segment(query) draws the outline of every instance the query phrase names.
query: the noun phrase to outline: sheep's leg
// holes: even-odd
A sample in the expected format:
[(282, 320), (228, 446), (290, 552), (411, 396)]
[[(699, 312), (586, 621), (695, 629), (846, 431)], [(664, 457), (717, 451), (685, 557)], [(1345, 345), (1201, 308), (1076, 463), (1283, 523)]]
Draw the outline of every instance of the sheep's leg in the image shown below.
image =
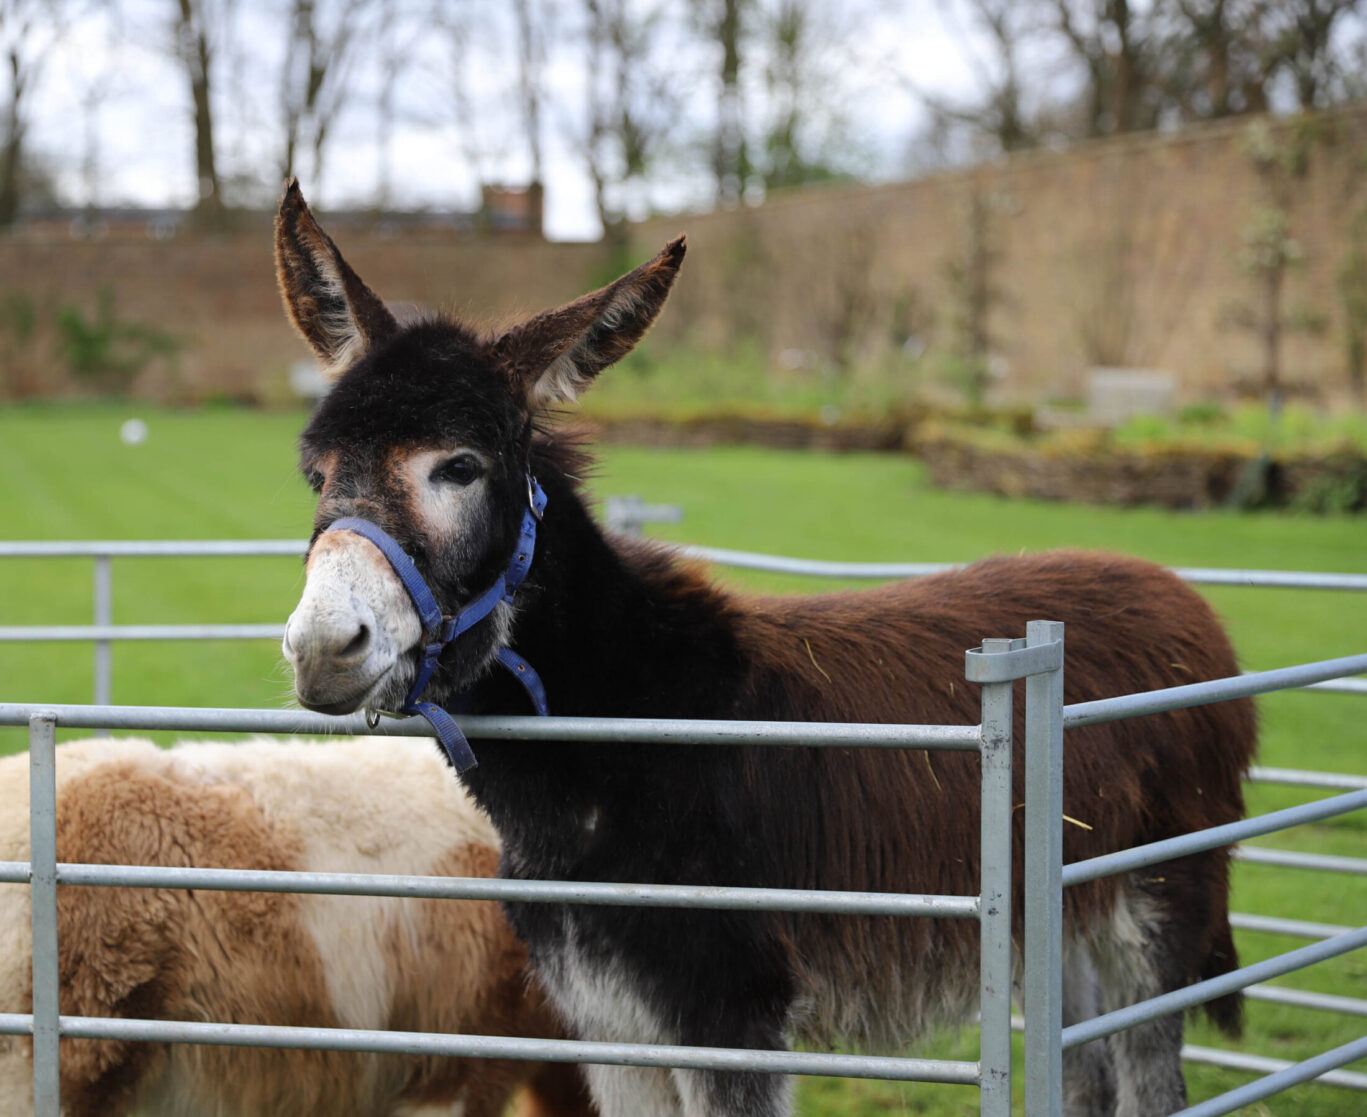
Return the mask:
[(510, 1113), (510, 1117), (597, 1117), (598, 1112), (591, 1102), (584, 1069), (572, 1064), (546, 1063), (541, 1066), (527, 1083), (520, 1096), (519, 1103)]
[[(1062, 1052), (1063, 1085), (1063, 1112), (1066, 1117), (1111, 1117), (1117, 1108), (1114, 1065), (1106, 1041), (1102, 1039)], [(1062, 1022), (1065, 1027), (1099, 1015), (1102, 1010), (1100, 982), (1096, 968), (1086, 951), (1078, 947), (1064, 947), (1062, 989)]]

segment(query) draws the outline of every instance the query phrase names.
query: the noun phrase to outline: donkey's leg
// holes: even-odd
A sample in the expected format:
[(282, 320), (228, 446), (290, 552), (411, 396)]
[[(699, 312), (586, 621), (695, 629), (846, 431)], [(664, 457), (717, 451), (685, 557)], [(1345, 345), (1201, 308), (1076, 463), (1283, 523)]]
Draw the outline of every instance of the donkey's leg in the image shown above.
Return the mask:
[[(764, 919), (747, 913), (691, 912), (687, 935), (669, 941), (665, 968), (655, 970), (656, 1010), (677, 1029), (677, 1044), (706, 1048), (743, 1049), (767, 1052), (788, 1050), (787, 1028), (795, 999), (795, 984), (784, 942), (771, 932)], [(680, 1098), (683, 1117), (787, 1117), (791, 1112), (791, 1089), (786, 1075), (730, 1070), (675, 1070), (671, 1076)], [(674, 926), (667, 924), (661, 929), (668, 935)]]
[[(736, 1071), (700, 1071), (674, 1070), (674, 1078), (683, 1102), (683, 1117), (787, 1117), (792, 1112), (791, 1079), (786, 1075)], [(725, 1022), (722, 1030), (689, 1036), (687, 1042), (764, 1051), (786, 1050), (787, 1044), (780, 1019), (770, 1021), (736, 1018)]]
[[(1106, 1041), (1102, 1039), (1062, 1052), (1063, 1087), (1063, 1112), (1066, 1117), (1112, 1117), (1116, 1108), (1115, 1067)], [(1065, 1027), (1098, 1016), (1102, 1010), (1100, 982), (1096, 968), (1087, 950), (1080, 945), (1065, 945), (1063, 956), (1062, 991), (1062, 1022)]]
[[(674, 1070), (674, 1079), (683, 1103), (683, 1117), (787, 1117), (792, 1111), (791, 1080), (787, 1075), (737, 1071), (708, 1071)], [(747, 1019), (743, 1011), (728, 1019), (713, 1022), (714, 1026), (701, 1031), (687, 1033), (685, 1042), (711, 1046), (771, 1051), (786, 1050), (787, 1044), (781, 1019)]]
[[(611, 954), (581, 948), (583, 933), (567, 919), (565, 941), (534, 949), (534, 967), (550, 998), (575, 1038), (608, 1042), (678, 1044), (678, 1030), (666, 1023), (667, 1013), (661, 1013), (631, 969)], [(626, 1067), (585, 1064), (583, 1069), (589, 1090), (600, 1117), (682, 1117), (681, 1103), (668, 1068)]]
[[(1185, 971), (1179, 959), (1178, 945), (1167, 940), (1162, 911), (1153, 898), (1131, 887), (1120, 895), (1109, 930), (1098, 936), (1096, 957), (1104, 1007), (1108, 1012), (1185, 985)], [(1107, 1039), (1115, 1063), (1118, 1117), (1161, 1117), (1186, 1107), (1186, 1089), (1181, 1063), (1184, 1016), (1179, 1012), (1134, 1026)]]
[(790, 1078), (782, 1075), (727, 1071), (674, 1070), (673, 1077), (683, 1102), (682, 1114), (686, 1117), (788, 1117), (792, 1110)]
[[(764, 1052), (788, 1050), (787, 1027), (792, 1008), (792, 986), (780, 954), (766, 948), (765, 942), (734, 933), (727, 941), (727, 973), (696, 968), (693, 978), (698, 994), (679, 1006), (682, 1043), (704, 1047), (746, 1049)], [(682, 1100), (684, 1117), (787, 1117), (792, 1112), (791, 1083), (787, 1075), (729, 1070), (674, 1070), (674, 1080)]]

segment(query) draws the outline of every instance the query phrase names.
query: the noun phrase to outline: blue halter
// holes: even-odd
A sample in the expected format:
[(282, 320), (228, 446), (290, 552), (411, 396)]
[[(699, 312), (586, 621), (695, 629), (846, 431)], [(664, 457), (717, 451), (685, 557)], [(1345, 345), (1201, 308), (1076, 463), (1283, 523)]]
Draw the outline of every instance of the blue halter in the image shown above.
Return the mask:
[[(506, 569), (488, 590), (453, 616), (444, 615), (412, 559), (389, 534), (373, 522), (359, 517), (343, 517), (331, 523), (324, 532), (347, 531), (364, 537), (377, 546), (392, 567), (412, 601), (423, 625), (423, 658), (409, 692), (398, 714), (422, 716), (428, 721), (456, 771), (463, 772), (478, 764), (466, 737), (450, 714), (436, 703), (418, 701), (435, 670), (443, 649), (488, 616), (502, 600), (511, 604), (528, 571), (534, 555), (537, 523), (543, 516), (548, 499), (538, 482), (527, 474), (528, 508), (523, 514), (518, 543)], [(505, 646), (497, 652), (497, 659), (527, 691), (539, 716), (549, 715), (544, 685), (535, 671), (525, 659)]]

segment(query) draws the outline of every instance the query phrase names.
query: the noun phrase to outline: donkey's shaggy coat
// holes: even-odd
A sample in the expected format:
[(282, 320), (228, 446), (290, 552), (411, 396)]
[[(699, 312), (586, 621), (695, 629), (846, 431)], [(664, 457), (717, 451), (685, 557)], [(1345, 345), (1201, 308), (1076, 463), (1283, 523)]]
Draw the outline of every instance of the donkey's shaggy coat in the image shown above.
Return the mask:
[[(408, 549), (445, 610), (454, 613), (491, 583), (510, 558), (532, 473), (550, 495), (530, 575), (517, 600), (448, 648), (427, 697), (439, 701), (467, 691), (470, 712), (526, 712), (526, 697), (490, 663), (501, 646), (512, 646), (542, 673), (553, 714), (963, 724), (979, 720), (979, 693), (963, 681), (963, 652), (986, 636), (1020, 636), (1031, 618), (1067, 624), (1066, 699), (1076, 701), (1236, 674), (1238, 666), (1222, 629), (1202, 598), (1165, 570), (1127, 558), (1070, 552), (985, 561), (960, 571), (865, 592), (802, 598), (753, 598), (730, 594), (662, 547), (605, 536), (578, 491), (585, 464), (565, 435), (539, 429), (541, 409), (572, 398), (640, 338), (661, 307), (684, 255), (682, 239), (614, 284), (490, 339), (446, 319), (401, 328), (343, 260), (291, 185), (277, 221), (277, 263), (288, 310), (321, 359), (343, 371), (301, 438), (303, 471), (320, 495), (305, 593), (285, 633), (300, 701), (316, 710), (393, 709), (404, 699), (422, 634), (408, 600), (374, 545), (348, 532), (317, 533), (343, 515), (370, 518)], [(482, 741), (467, 784), (503, 834), (502, 873), (512, 877), (974, 894), (978, 887), (978, 761), (972, 754), (873, 750), (676, 747)], [(977, 998), (978, 930), (975, 922), (509, 904), (508, 911), (554, 1001), (585, 1038), (779, 1049), (793, 1036), (897, 1042), (971, 1015)], [(1240, 777), (1255, 748), (1253, 708), (1244, 700), (1081, 730), (1068, 736), (1065, 794), (1067, 861), (1236, 819), (1242, 812)], [(1223, 972), (1236, 965), (1227, 916), (1227, 854), (1222, 849), (1068, 891), (1065, 914), (1069, 1020)], [(1181, 1107), (1180, 1017), (1161, 1020), (1067, 1057), (1069, 1107), (1081, 1112), (1146, 1117)], [(604, 1116), (776, 1117), (789, 1109), (783, 1080), (754, 1074), (594, 1067), (589, 1076)], [(1221, 1025), (1236, 1027), (1239, 1003), (1231, 997), (1210, 1008)], [(1015, 914), (1019, 925), (1021, 816), (1017, 811)]]

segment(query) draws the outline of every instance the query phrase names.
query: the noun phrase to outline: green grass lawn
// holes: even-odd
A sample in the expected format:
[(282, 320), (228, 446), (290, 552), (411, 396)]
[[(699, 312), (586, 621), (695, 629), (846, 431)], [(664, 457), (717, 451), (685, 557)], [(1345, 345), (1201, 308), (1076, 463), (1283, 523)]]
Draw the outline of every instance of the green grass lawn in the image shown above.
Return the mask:
[[(827, 559), (967, 561), (991, 553), (1065, 545), (1121, 550), (1175, 565), (1367, 572), (1367, 522), (1361, 519), (1203, 513), (1052, 505), (935, 491), (916, 462), (897, 455), (828, 456), (741, 448), (698, 452), (613, 448), (604, 451), (592, 488), (599, 495), (631, 493), (684, 506), (684, 522), (654, 533), (678, 541)], [(308, 532), (313, 497), (294, 471), (294, 439), (304, 415), (218, 410), (167, 412), (141, 406), (15, 407), (0, 411), (0, 514), (10, 539), (299, 538)], [(115, 622), (280, 622), (295, 605), (303, 580), (297, 559), (130, 559), (115, 561)], [(114, 649), (114, 701), (132, 704), (283, 706), (289, 702), (289, 676), (270, 643), (121, 644)], [(1366, 651), (1361, 598), (1315, 591), (1212, 589), (1207, 594), (1228, 622), (1246, 668), (1261, 669)], [(1263, 764), (1367, 772), (1367, 723), (1361, 698), (1290, 692), (1262, 700)], [(1236, 868), (1235, 906), (1239, 910), (1356, 925), (1367, 921), (1367, 893), (1359, 879), (1241, 865)], [(0, 560), (0, 625), (90, 622), (91, 562), (68, 560)], [(810, 1081), (799, 1089), (801, 1111), (811, 1117), (976, 1112), (977, 1092), (963, 1087)], [(88, 645), (0, 645), (0, 701), (89, 702), (92, 670)], [(1250, 1002), (1244, 1049), (1291, 1058), (1306, 1056), (1361, 1035), (1361, 1021)], [(1367, 821), (1361, 815), (1278, 835), (1264, 844), (1361, 856), (1367, 845)], [(1302, 1087), (1251, 1111), (1299, 1117), (1344, 1117), (1361, 1112), (1362, 1095), (1325, 1087)], [(1281, 982), (1296, 987), (1367, 997), (1367, 959), (1353, 954)], [(720, 576), (737, 587), (802, 592), (831, 588), (830, 582), (725, 570)], [(918, 1053), (974, 1059), (977, 1037), (968, 1029), (918, 1047)], [(1189, 1067), (1194, 1099), (1248, 1080), (1244, 1074)], [(1239, 946), (1246, 962), (1304, 944), (1300, 941), (1240, 933)], [(1254, 786), (1249, 807), (1259, 813), (1310, 797), (1296, 790)], [(148, 420), (150, 437), (139, 447), (120, 443), (118, 425), (135, 413)], [(2, 730), (0, 752), (26, 748), (22, 730)], [(1192, 1042), (1219, 1044), (1202, 1024), (1190, 1029)]]

